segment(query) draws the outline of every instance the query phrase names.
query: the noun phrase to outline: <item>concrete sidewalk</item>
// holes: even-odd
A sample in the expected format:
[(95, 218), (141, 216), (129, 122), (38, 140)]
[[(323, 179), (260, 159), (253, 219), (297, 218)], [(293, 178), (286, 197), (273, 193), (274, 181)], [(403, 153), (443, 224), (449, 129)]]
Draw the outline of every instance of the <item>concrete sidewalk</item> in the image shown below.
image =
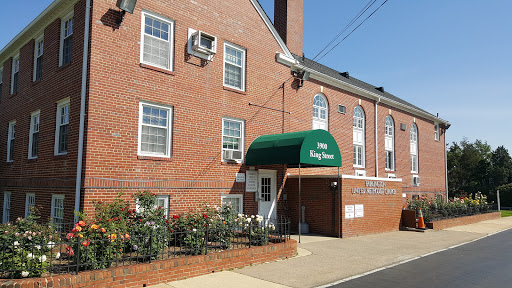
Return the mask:
[(291, 259), (228, 271), (152, 286), (154, 288), (167, 288), (232, 287), (243, 288), (266, 287), (270, 288), (295, 287), (315, 287), (324, 285), (380, 268), (395, 264), (457, 245), (478, 239), (487, 235), (512, 228), (512, 217), (507, 217), (436, 231), (430, 230), (424, 233), (400, 231), (342, 239), (318, 236), (301, 236), (301, 242), (298, 246), (298, 256)]

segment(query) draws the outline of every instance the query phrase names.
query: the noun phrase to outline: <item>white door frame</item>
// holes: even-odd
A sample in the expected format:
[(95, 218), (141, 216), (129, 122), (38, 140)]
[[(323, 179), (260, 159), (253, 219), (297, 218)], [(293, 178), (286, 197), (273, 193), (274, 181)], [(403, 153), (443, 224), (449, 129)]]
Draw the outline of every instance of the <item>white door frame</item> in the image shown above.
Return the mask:
[[(276, 221), (277, 217), (277, 170), (271, 170), (259, 169), (258, 172), (258, 197), (257, 195), (258, 203), (258, 214), (266, 218), (270, 218)], [(261, 178), (266, 176), (270, 176), (273, 182), (273, 185), (271, 185), (271, 198), (270, 203), (271, 201), (270, 207), (264, 207), (262, 204), (263, 200), (261, 196)]]

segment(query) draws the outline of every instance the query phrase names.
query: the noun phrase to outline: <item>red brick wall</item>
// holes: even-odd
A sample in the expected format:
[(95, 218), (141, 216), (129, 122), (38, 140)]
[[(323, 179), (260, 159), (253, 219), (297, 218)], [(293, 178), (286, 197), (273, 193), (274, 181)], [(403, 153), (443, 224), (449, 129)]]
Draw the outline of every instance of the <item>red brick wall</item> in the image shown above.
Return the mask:
[(82, 272), (77, 275), (66, 274), (50, 277), (13, 280), (0, 280), (1, 288), (20, 287), (40, 287), (46, 285), (52, 287), (144, 287), (221, 271), (225, 269), (231, 269), (278, 260), (295, 256), (297, 252), (297, 241), (289, 240), (285, 243), (273, 244), (265, 246), (234, 250), (229, 250), (207, 255), (193, 256), (167, 260), (155, 261), (151, 263), (134, 265), (108, 269)]
[(427, 227), (431, 229), (437, 230), (441, 230), (452, 227), (457, 226), (466, 225), (483, 221), (488, 220), (497, 219), (501, 218), (501, 212), (494, 212), (492, 213), (478, 214), (476, 215), (461, 217), (449, 219), (445, 219), (431, 222), (432, 223), (427, 223)]
[[(85, 10), (85, 1), (81, 1), (75, 6), (74, 13), (73, 53), (71, 63), (59, 68), (60, 30), (61, 20), (57, 19), (44, 28), (44, 40), (43, 69), (42, 80), (33, 83), (34, 40), (29, 41), (20, 49), (19, 92), (15, 95), (10, 96), (12, 57), (3, 63), (4, 71), (3, 76), (2, 97), (0, 105), (0, 137), (2, 141), (0, 148), (0, 183), (0, 197), (3, 202), (3, 191), (11, 191), (11, 219), (25, 215), (25, 193), (35, 193), (36, 205), (40, 205), (43, 219), (47, 219), (50, 215), (51, 194), (65, 194), (65, 215), (69, 220), (73, 217), (75, 189), (80, 103), (80, 97)], [(68, 155), (54, 156), (57, 101), (70, 97), (70, 117), (68, 141)], [(40, 109), (40, 125), (38, 159), (28, 160), (28, 154), (31, 113)], [(8, 124), (10, 120), (16, 120), (16, 133), (14, 151), (14, 161), (6, 164)]]
[[(343, 237), (359, 236), (361, 235), (379, 233), (398, 230), (401, 216), (402, 204), (402, 183), (398, 181), (372, 180), (348, 179), (343, 179), (342, 210), (342, 231)], [(397, 194), (391, 195), (383, 195), (355, 194), (351, 193), (353, 188), (373, 188), (366, 186), (366, 181), (378, 181), (386, 183), (384, 189), (395, 189)], [(345, 205), (354, 205), (357, 204), (364, 204), (364, 217), (348, 219), (345, 218)]]

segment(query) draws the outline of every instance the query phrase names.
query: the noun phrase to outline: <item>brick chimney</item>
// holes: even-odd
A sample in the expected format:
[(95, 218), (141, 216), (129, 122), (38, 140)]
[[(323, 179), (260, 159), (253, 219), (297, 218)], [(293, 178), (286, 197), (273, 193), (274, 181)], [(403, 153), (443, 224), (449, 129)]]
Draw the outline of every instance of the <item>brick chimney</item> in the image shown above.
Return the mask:
[(303, 49), (303, 0), (275, 0), (274, 15), (274, 25), (277, 31), (291, 52), (302, 57)]

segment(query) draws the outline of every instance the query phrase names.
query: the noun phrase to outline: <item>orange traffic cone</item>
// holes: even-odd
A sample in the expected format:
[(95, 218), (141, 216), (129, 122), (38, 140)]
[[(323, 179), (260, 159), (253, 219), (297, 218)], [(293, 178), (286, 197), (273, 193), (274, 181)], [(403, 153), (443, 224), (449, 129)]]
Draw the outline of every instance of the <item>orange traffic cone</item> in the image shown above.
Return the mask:
[(421, 207), (419, 207), (418, 224), (418, 229), (426, 229), (423, 217), (423, 214), (421, 210)]

